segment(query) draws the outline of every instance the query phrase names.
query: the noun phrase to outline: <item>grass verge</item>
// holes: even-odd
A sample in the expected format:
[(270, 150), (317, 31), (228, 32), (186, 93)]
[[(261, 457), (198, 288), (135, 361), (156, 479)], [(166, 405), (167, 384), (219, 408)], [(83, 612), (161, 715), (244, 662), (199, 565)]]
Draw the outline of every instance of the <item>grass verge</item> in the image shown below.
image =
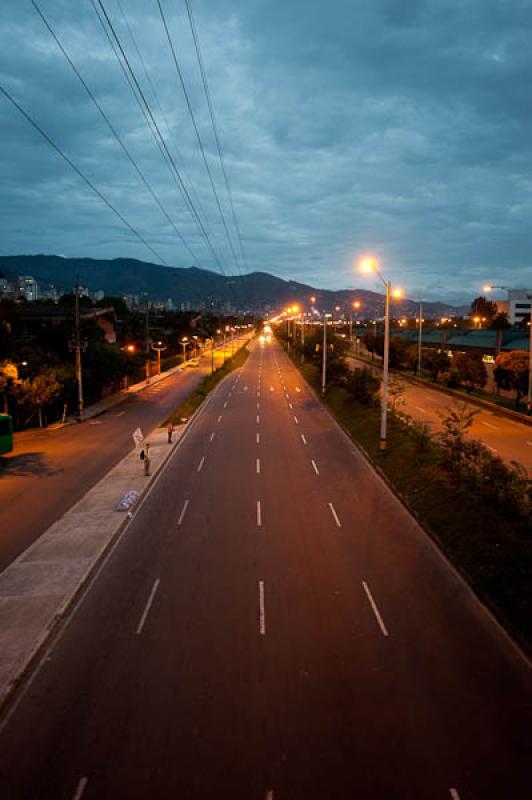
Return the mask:
[(171, 422), (174, 424), (180, 424), (183, 418), (188, 419), (199, 407), (208, 395), (223, 378), (235, 369), (241, 367), (245, 362), (249, 354), (245, 344), (234, 356), (226, 361), (224, 365), (213, 373), (206, 376), (199, 385), (169, 416), (163, 424), (167, 425)]
[[(478, 495), (473, 489), (455, 483), (441, 462), (441, 449), (435, 442), (420, 452), (405, 424), (399, 421), (390, 421), (387, 454), (379, 455), (379, 410), (359, 404), (341, 387), (332, 387), (323, 400), (340, 424), (359, 445), (391, 486), (477, 593), (528, 653), (532, 653), (532, 594), (530, 590), (530, 576), (532, 572), (532, 534), (526, 522), (514, 520), (490, 505), (489, 500)], [(319, 386), (319, 372), (314, 365), (304, 364), (292, 359), (308, 382), (317, 390)]]

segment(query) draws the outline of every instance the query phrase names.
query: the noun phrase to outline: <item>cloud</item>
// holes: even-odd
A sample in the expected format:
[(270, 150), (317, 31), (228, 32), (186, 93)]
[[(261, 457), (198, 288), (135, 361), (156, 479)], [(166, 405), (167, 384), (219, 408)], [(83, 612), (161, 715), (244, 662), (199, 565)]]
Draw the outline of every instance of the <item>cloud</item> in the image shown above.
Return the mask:
[[(197, 0), (193, 5), (248, 268), (333, 288), (364, 284), (352, 269), (358, 252), (373, 250), (388, 274), (411, 295), (464, 301), (488, 280), (522, 286), (532, 281), (530, 262), (532, 196), (529, 86), (532, 74), (527, 37), (532, 21), (532, 6), (522, 0), (463, 0), (411, 0), (406, 4), (394, 0), (272, 1)], [(0, 81), (170, 264), (184, 266), (193, 261), (94, 107), (31, 5), (10, 3), (1, 7)], [(2, 253), (63, 252), (84, 257), (151, 256), (6, 102), (0, 99), (3, 119), (0, 156)], [(218, 268), (133, 97), (90, 3), (72, 4), (62, 0), (38, 0), (41, 8), (201, 265)], [(227, 272), (235, 267), (155, 3), (139, 0), (122, 3), (149, 73), (148, 81), (116, 0), (105, 0), (105, 5), (188, 190)], [(238, 250), (184, 4), (163, 3), (224, 215)]]

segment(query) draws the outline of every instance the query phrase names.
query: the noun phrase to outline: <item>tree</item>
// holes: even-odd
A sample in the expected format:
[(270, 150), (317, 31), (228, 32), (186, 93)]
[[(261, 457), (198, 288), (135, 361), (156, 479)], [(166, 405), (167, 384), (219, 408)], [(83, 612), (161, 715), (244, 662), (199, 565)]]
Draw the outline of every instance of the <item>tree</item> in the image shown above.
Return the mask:
[(3, 396), (3, 405), (4, 413), (8, 414), (9, 408), (8, 400), (9, 394), (18, 378), (18, 370), (16, 364), (9, 360), (0, 361), (0, 392)]
[(16, 389), (20, 404), (29, 407), (33, 413), (37, 410), (39, 422), (39, 427), (43, 428), (43, 408), (57, 398), (61, 391), (61, 384), (57, 381), (57, 377), (54, 370), (47, 370), (38, 374), (32, 379), (27, 379), (19, 382)]
[(474, 299), (470, 308), (470, 316), (472, 317), (477, 316), (481, 318), (486, 318), (486, 320), (490, 322), (497, 314), (497, 307), (496, 303), (489, 301), (486, 297), (480, 296)]
[(450, 359), (446, 352), (442, 350), (430, 349), (424, 349), (422, 352), (422, 367), (428, 372), (434, 380), (437, 380), (439, 374), (448, 371), (451, 363)]
[(347, 380), (346, 385), (347, 390), (356, 400), (365, 405), (372, 406), (377, 406), (380, 387), (380, 380), (374, 373), (370, 367), (364, 366), (359, 368), (355, 368)]
[(500, 353), (495, 360), (494, 378), (498, 388), (516, 391), (515, 400), (516, 408), (518, 408), (521, 397), (527, 392), (528, 388), (529, 355), (527, 351), (516, 350), (508, 352)]
[(469, 392), (475, 387), (482, 388), (487, 383), (487, 372), (482, 359), (482, 354), (474, 352), (469, 352), (465, 353), (454, 353), (452, 360), (452, 367), (457, 370), (461, 384), (464, 384)]
[(477, 410), (470, 410), (468, 406), (464, 403), (456, 402), (453, 407), (446, 408), (447, 414), (439, 414), (442, 424), (443, 430), (437, 435), (443, 447), (444, 461), (456, 474), (460, 473), (462, 462), (464, 457), (465, 441), (465, 436), (472, 426), (475, 416), (481, 411)]

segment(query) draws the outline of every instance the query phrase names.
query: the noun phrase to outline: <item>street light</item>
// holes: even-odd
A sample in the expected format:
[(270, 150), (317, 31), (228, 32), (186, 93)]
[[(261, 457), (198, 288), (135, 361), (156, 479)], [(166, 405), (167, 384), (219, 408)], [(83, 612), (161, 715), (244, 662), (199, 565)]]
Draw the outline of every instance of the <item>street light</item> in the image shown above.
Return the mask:
[(353, 344), (353, 310), (354, 308), (357, 314), (361, 306), (361, 302), (357, 300), (352, 302), (352, 306), (350, 310), (349, 332), (349, 336), (351, 344)]
[[(529, 415), (532, 411), (532, 294), (527, 294), (527, 299), (531, 300), (530, 309), (529, 332), (529, 352), (528, 387), (526, 409)], [(488, 292), (497, 289), (505, 291), (511, 291), (511, 287), (503, 286), (488, 285), (484, 287), (484, 291)]]
[(151, 348), (157, 352), (157, 374), (160, 375), (161, 371), (161, 352), (168, 348), (164, 345), (162, 341), (157, 341), (156, 343), (152, 343)]
[(183, 364), (185, 363), (186, 359), (186, 349), (188, 341), (188, 337), (183, 337), (180, 341), (180, 343), (183, 348)]
[(364, 258), (359, 264), (361, 271), (368, 273), (375, 272), (385, 287), (386, 291), (385, 300), (385, 325), (384, 346), (383, 369), (383, 388), (381, 402), (380, 450), (384, 454), (387, 444), (387, 401), (388, 395), (389, 361), (390, 325), (390, 316), (389, 312), (390, 302), (390, 297), (392, 296), (397, 298), (401, 296), (401, 292), (398, 288), (392, 291), (390, 281), (384, 279), (375, 260), (370, 258)]

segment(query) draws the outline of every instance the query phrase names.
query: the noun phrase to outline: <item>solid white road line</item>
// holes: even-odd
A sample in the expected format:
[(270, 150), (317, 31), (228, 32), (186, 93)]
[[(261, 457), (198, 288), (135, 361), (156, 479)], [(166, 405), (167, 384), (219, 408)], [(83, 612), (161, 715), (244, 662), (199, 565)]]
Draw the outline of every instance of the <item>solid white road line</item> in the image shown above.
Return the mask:
[(258, 457), (256, 460), (256, 472), (258, 476), (261, 472), (261, 469), (260, 460)]
[(260, 434), (258, 433), (256, 433), (256, 443), (259, 444), (260, 442)]
[(482, 424), (485, 426), (495, 430), (499, 430), (499, 427), (492, 424), (488, 422), (481, 420), (481, 424)]
[(147, 602), (143, 613), (136, 631), (137, 636), (141, 634), (143, 628), (149, 612), (160, 583), (160, 579), (158, 577), (154, 583)]
[(336, 523), (337, 527), (341, 528), (341, 523), (334, 507), (331, 501), (328, 504), (334, 519)]
[(453, 800), (460, 800), (460, 796), (458, 792), (455, 788), (450, 788), (449, 792), (452, 799)]
[(81, 800), (86, 787), (88, 783), (88, 777), (82, 777), (79, 782), (72, 800)]
[(222, 415), (219, 415), (217, 419), (217, 422), (220, 423), (222, 418)]
[(304, 435), (305, 434), (301, 434), (301, 438), (304, 444), (307, 445), (307, 441)]
[(215, 436), (215, 432), (212, 432), (210, 436), (210, 437), (209, 441), (212, 442), (214, 440)]
[(205, 460), (205, 456), (202, 456), (202, 457), (198, 465), (197, 470), (198, 474), (200, 472), (203, 466)]
[(377, 620), (383, 636), (388, 637), (388, 632), (374, 600), (367, 584), (365, 581), (361, 581), (366, 594), (375, 616)]
[(265, 606), (264, 585), (264, 581), (259, 581), (259, 627), (260, 635), (265, 635), (266, 631), (265, 622)]
[(312, 465), (317, 476), (318, 475), (320, 474), (320, 473), (315, 461), (313, 460), (311, 460)]
[(183, 506), (181, 513), (178, 520), (178, 525), (179, 527), (182, 523), (188, 507), (189, 503), (189, 499), (186, 499)]
[(294, 420), (296, 424), (299, 424), (299, 420), (298, 420), (297, 416), (294, 415)]
[(257, 505), (256, 509), (257, 517), (257, 526), (260, 527), (262, 526), (262, 520), (261, 501), (257, 499)]

